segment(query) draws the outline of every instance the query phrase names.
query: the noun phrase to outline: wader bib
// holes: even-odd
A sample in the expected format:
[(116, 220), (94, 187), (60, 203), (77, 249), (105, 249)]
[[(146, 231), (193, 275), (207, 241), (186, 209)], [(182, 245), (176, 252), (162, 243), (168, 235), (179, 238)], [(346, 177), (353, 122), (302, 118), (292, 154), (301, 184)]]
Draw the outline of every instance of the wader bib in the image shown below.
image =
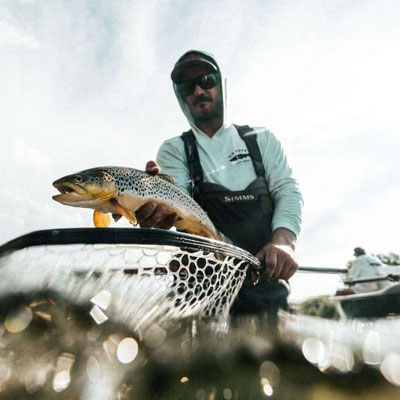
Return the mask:
[[(235, 126), (241, 138), (245, 141), (257, 178), (248, 185), (246, 189), (239, 191), (231, 191), (223, 186), (214, 183), (204, 182), (202, 169), (198, 153), (195, 136), (191, 130), (183, 133), (181, 137), (184, 141), (190, 177), (190, 194), (208, 214), (217, 229), (233, 241), (233, 243), (255, 255), (272, 237), (271, 225), (273, 214), (273, 203), (269, 191), (256, 134), (249, 126)], [(275, 314), (278, 308), (287, 308), (288, 289), (277, 281), (268, 281), (264, 278), (260, 279), (258, 285), (254, 286), (248, 275), (232, 308), (232, 314), (242, 314), (266, 311)]]

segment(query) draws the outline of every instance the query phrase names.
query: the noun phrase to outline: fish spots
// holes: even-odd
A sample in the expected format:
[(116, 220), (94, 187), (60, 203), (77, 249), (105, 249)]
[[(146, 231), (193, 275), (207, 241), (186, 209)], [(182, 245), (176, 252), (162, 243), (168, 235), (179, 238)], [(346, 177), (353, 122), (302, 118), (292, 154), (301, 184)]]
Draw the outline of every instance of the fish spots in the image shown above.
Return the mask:
[(111, 174), (104, 171), (103, 171), (101, 175), (102, 179), (107, 182), (111, 182), (113, 179), (112, 175)]
[[(123, 167), (99, 167), (79, 172), (74, 175), (81, 175), (84, 181), (83, 185), (85, 189), (91, 196), (101, 200), (102, 205), (112, 197), (116, 198), (121, 194), (128, 205), (142, 203), (145, 201), (155, 201), (161, 204), (165, 204), (169, 209), (175, 210), (180, 216), (182, 220), (191, 220), (186, 224), (188, 232), (216, 232), (214, 226), (206, 213), (193, 199), (174, 184), (162, 177), (151, 175), (144, 171)], [(133, 223), (133, 219), (132, 215), (134, 209), (116, 210)], [(99, 225), (106, 224), (98, 217)], [(197, 227), (199, 224), (203, 225), (205, 229)], [(91, 203), (87, 208), (93, 208)], [(80, 208), (86, 205), (79, 204)]]
[(182, 210), (186, 210), (185, 213), (196, 215), (199, 220), (204, 224), (208, 226), (212, 225), (207, 215), (194, 200), (175, 185), (159, 177), (150, 175), (146, 172), (134, 169), (124, 168), (110, 168), (105, 170), (113, 176), (116, 185), (119, 193), (130, 194), (142, 197), (151, 197), (157, 200), (166, 201)]

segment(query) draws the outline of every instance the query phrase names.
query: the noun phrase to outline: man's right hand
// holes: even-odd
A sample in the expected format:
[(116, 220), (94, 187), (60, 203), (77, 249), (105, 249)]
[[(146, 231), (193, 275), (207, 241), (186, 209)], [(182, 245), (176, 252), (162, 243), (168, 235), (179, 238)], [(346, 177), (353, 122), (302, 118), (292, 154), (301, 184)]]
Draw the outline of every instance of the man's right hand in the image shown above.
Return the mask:
[[(170, 229), (173, 225), (173, 224), (177, 219), (177, 215), (175, 212), (171, 213), (162, 205), (158, 205), (153, 202), (148, 202), (138, 209), (135, 214), (138, 224), (143, 228), (151, 228)], [(156, 175), (160, 173), (161, 169), (158, 164), (154, 161), (149, 161), (146, 165), (146, 172), (152, 175)]]

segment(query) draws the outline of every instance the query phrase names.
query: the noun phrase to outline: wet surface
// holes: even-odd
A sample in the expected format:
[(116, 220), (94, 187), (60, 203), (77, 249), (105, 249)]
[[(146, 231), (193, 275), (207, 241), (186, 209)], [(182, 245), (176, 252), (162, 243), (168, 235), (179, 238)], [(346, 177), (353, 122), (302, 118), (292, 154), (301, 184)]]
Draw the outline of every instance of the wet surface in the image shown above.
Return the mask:
[[(201, 307), (190, 309), (191, 313), (176, 313), (173, 308), (177, 305), (170, 296), (170, 280), (166, 275), (124, 274), (117, 268), (124, 249), (115, 247), (105, 258), (105, 247), (99, 246), (89, 255), (74, 248), (58, 247), (48, 254), (38, 247), (28, 255), (24, 250), (1, 260), (0, 278), (0, 399), (172, 399), (193, 399), (197, 400), (238, 399), (393, 399), (400, 396), (400, 339), (397, 334), (400, 327), (400, 319), (393, 317), (377, 320), (330, 320), (298, 314), (280, 313), (276, 324), (266, 315), (229, 318), (223, 313), (217, 317), (206, 317), (196, 313)], [(145, 249), (137, 260), (150, 263), (150, 256), (158, 257), (160, 263), (164, 254)], [(137, 262), (136, 252), (129, 252), (132, 262)], [(141, 266), (137, 263), (131, 266), (139, 271)]]
[(354, 321), (347, 323), (281, 313), (278, 327), (271, 326), (266, 316), (238, 318), (229, 322), (212, 320), (203, 321), (189, 320), (176, 321), (169, 326), (153, 325), (140, 336), (123, 324), (113, 322), (112, 317), (100, 324), (91, 315), (92, 304), (74, 304), (50, 290), (29, 293), (8, 295), (0, 301), (0, 399), (254, 399), (308, 399), (395, 398), (400, 395), (400, 359), (398, 341), (394, 330), (399, 324), (398, 320), (368, 322)]

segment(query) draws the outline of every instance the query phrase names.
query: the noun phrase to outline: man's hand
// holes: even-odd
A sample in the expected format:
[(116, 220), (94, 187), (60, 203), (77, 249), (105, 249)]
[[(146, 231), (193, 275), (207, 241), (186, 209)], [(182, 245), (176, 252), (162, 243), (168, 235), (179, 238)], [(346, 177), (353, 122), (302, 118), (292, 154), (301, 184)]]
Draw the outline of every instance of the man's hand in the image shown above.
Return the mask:
[[(170, 229), (173, 225), (173, 224), (177, 219), (177, 214), (169, 212), (163, 205), (158, 205), (153, 202), (148, 202), (136, 211), (135, 215), (138, 222), (142, 228), (151, 228)], [(158, 164), (154, 161), (149, 161), (146, 165), (146, 172), (152, 175), (156, 175), (160, 173), (161, 169)]]
[(159, 165), (154, 161), (148, 161), (146, 164), (145, 171), (150, 174), (152, 175), (156, 175), (160, 173), (161, 171), (161, 169)]
[(294, 258), (294, 253), (296, 240), (296, 236), (290, 230), (283, 228), (279, 228), (274, 231), (271, 242), (268, 243), (255, 255), (265, 266), (264, 276), (269, 279), (283, 279), (287, 281), (298, 269), (298, 265)]

